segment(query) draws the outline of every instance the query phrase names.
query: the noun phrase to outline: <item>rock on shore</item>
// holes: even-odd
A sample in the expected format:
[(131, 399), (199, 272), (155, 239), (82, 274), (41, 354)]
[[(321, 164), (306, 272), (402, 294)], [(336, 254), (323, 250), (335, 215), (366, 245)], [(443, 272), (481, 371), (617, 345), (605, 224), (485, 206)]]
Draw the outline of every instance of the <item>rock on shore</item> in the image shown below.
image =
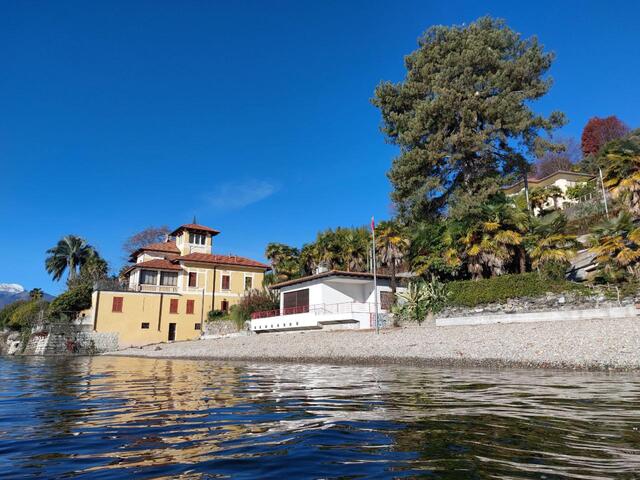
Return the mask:
[(127, 349), (109, 354), (114, 355), (144, 356), (163, 358), (195, 358), (221, 360), (311, 362), (371, 364), (376, 363), (398, 363), (416, 365), (561, 368), (599, 370), (640, 370), (640, 319), (627, 319), (577, 321), (449, 327), (421, 326), (383, 330), (379, 335), (369, 330), (343, 331), (311, 331), (287, 333), (274, 333), (182, 342)]

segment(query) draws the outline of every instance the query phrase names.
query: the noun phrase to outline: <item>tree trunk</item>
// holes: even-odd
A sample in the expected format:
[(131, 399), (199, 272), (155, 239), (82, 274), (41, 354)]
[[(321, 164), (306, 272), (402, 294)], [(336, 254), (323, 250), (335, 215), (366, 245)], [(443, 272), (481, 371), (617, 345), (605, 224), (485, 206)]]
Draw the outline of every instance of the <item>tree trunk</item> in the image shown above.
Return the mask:
[(526, 271), (526, 254), (525, 249), (521, 246), (520, 245), (518, 249), (519, 265), (519, 273), (525, 273)]

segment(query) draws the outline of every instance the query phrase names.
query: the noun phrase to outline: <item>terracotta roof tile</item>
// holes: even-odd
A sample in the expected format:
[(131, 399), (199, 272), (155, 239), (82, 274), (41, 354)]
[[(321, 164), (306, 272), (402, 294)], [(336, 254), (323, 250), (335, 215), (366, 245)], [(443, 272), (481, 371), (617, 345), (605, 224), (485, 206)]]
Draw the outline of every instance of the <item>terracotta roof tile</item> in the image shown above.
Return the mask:
[(136, 251), (156, 251), (170, 253), (175, 253), (179, 254), (180, 252), (175, 242), (157, 242), (153, 243), (143, 246)]
[(133, 252), (130, 256), (130, 261), (135, 262), (139, 254), (145, 251), (160, 252), (168, 254), (167, 257), (179, 255), (180, 251), (177, 247), (175, 242), (156, 242), (144, 246), (140, 248)]
[(200, 253), (191, 253), (186, 255), (175, 258), (174, 261), (187, 261), (225, 265), (233, 265), (251, 267), (266, 269), (272, 268), (269, 265), (243, 257), (232, 255), (224, 255)]
[(178, 271), (182, 270), (181, 266), (169, 260), (163, 259), (154, 259), (146, 261), (137, 263), (131, 266), (134, 268), (147, 268), (167, 270), (171, 270)]
[(170, 235), (172, 236), (185, 229), (202, 231), (210, 233), (214, 236), (220, 233), (220, 231), (211, 228), (203, 225), (191, 223), (182, 225), (174, 230)]

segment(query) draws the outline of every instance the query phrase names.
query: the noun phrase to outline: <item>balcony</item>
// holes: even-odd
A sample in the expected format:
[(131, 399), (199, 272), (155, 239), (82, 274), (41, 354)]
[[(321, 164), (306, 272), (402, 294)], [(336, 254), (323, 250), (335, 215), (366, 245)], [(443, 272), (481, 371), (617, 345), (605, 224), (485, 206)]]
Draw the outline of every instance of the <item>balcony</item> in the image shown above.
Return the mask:
[[(293, 307), (283, 309), (254, 312), (251, 318), (251, 330), (258, 332), (315, 329), (340, 328), (375, 328), (375, 305), (371, 303), (345, 302), (332, 304), (321, 304)], [(379, 305), (379, 320), (384, 321), (387, 316)]]
[(160, 285), (151, 285), (143, 284), (141, 285), (131, 285), (129, 289), (133, 291), (146, 292), (169, 293), (175, 293), (179, 290), (177, 286)]

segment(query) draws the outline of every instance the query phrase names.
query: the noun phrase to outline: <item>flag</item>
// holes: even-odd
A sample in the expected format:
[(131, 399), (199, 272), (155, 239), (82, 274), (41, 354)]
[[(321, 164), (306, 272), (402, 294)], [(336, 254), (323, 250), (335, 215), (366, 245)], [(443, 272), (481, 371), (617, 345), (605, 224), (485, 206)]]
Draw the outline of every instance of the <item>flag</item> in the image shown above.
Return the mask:
[(374, 232), (375, 230), (375, 223), (374, 218), (372, 215), (371, 222), (371, 231)]

